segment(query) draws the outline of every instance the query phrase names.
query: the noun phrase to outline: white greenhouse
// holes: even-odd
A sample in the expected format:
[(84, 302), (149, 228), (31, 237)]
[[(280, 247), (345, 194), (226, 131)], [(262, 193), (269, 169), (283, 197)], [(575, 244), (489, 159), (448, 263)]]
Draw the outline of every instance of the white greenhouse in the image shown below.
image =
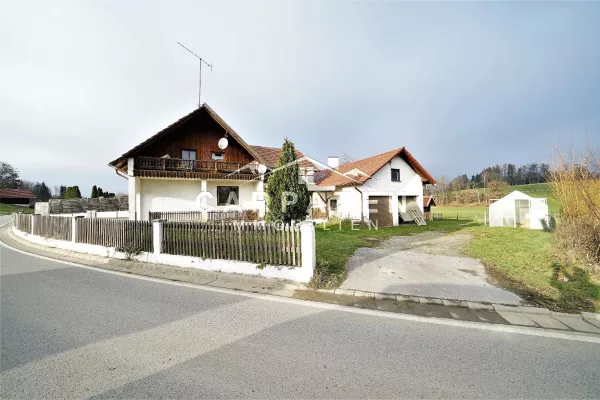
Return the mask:
[(548, 207), (546, 198), (534, 198), (519, 191), (515, 191), (489, 205), (489, 227), (516, 227), (518, 226), (531, 229), (543, 229), (543, 220), (548, 221)]

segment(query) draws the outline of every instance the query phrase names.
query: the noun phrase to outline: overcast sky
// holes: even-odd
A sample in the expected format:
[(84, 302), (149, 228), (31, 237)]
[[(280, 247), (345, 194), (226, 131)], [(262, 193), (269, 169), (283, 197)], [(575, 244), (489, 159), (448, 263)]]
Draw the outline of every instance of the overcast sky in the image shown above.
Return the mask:
[(286, 135), (307, 155), (321, 160), (344, 152), (356, 159), (405, 145), (434, 176), (476, 173), (490, 164), (510, 162), (518, 164), (551, 159), (551, 146), (572, 141), (579, 148), (587, 138), (595, 148), (600, 145), (600, 3), (408, 3), (388, 1), (323, 1), (319, 2), (257, 1), (49, 1), (1, 0), (0, 9), (0, 158), (19, 169), (23, 178), (52, 185), (78, 185), (86, 196), (94, 183), (109, 191), (126, 192), (126, 183), (106, 164), (197, 106), (198, 62), (175, 43), (180, 41), (214, 64), (214, 70), (203, 73), (203, 99), (249, 143), (279, 147)]

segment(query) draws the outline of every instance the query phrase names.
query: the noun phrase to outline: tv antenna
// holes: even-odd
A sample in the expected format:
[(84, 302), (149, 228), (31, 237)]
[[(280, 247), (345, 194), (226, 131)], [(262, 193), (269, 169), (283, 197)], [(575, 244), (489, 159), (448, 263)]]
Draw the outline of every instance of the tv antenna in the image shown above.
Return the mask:
[(206, 64), (211, 70), (211, 72), (213, 68), (212, 64), (210, 64), (191, 50), (178, 41), (177, 43), (186, 50), (197, 58), (198, 58), (199, 62), (199, 76), (198, 97), (198, 107), (200, 107), (202, 103), (201, 102), (201, 91), (202, 63)]

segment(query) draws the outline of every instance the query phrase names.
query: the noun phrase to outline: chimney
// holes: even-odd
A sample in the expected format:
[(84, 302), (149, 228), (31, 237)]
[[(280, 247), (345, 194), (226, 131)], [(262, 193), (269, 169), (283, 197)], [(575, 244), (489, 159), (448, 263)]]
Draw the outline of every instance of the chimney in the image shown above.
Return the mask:
[(336, 168), (336, 170), (339, 166), (339, 157), (335, 156), (329, 156), (327, 160), (327, 165), (332, 168)]

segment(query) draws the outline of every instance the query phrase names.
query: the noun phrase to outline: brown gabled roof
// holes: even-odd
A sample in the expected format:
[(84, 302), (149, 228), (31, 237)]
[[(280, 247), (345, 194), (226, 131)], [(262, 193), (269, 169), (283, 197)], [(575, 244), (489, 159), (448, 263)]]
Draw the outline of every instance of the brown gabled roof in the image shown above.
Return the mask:
[[(251, 146), (254, 150), (262, 159), (265, 165), (270, 168), (275, 168), (281, 154), (282, 149), (280, 148), (253, 145)], [(300, 167), (310, 167), (318, 169), (314, 164), (307, 160), (302, 160), (299, 164)], [(299, 150), (295, 150), (296, 158), (301, 158), (305, 155)]]
[(32, 193), (29, 189), (0, 189), (0, 198), (23, 198), (36, 199), (36, 195)]
[(204, 103), (202, 106), (188, 114), (134, 147), (115, 160), (109, 163), (110, 166), (122, 169), (127, 163), (127, 158), (134, 153), (162, 137), (170, 133), (175, 129), (196, 116), (205, 111), (212, 118), (235, 140), (258, 161), (263, 163), (265, 162), (258, 153), (239, 136), (208, 104)]
[(425, 195), (423, 198), (423, 206), (426, 207), (431, 205), (432, 206), (436, 206), (435, 201), (431, 195)]
[(353, 180), (338, 174), (331, 174), (318, 184), (321, 186), (340, 186), (356, 184), (356, 179), (362, 183), (366, 182), (372, 176), (376, 173), (395, 157), (400, 156), (414, 169), (417, 174), (421, 176), (422, 180), (427, 183), (436, 184), (435, 180), (404, 147), (396, 149), (367, 158), (343, 164), (338, 167), (338, 171), (345, 174), (355, 169), (364, 173), (364, 175), (352, 176)]

